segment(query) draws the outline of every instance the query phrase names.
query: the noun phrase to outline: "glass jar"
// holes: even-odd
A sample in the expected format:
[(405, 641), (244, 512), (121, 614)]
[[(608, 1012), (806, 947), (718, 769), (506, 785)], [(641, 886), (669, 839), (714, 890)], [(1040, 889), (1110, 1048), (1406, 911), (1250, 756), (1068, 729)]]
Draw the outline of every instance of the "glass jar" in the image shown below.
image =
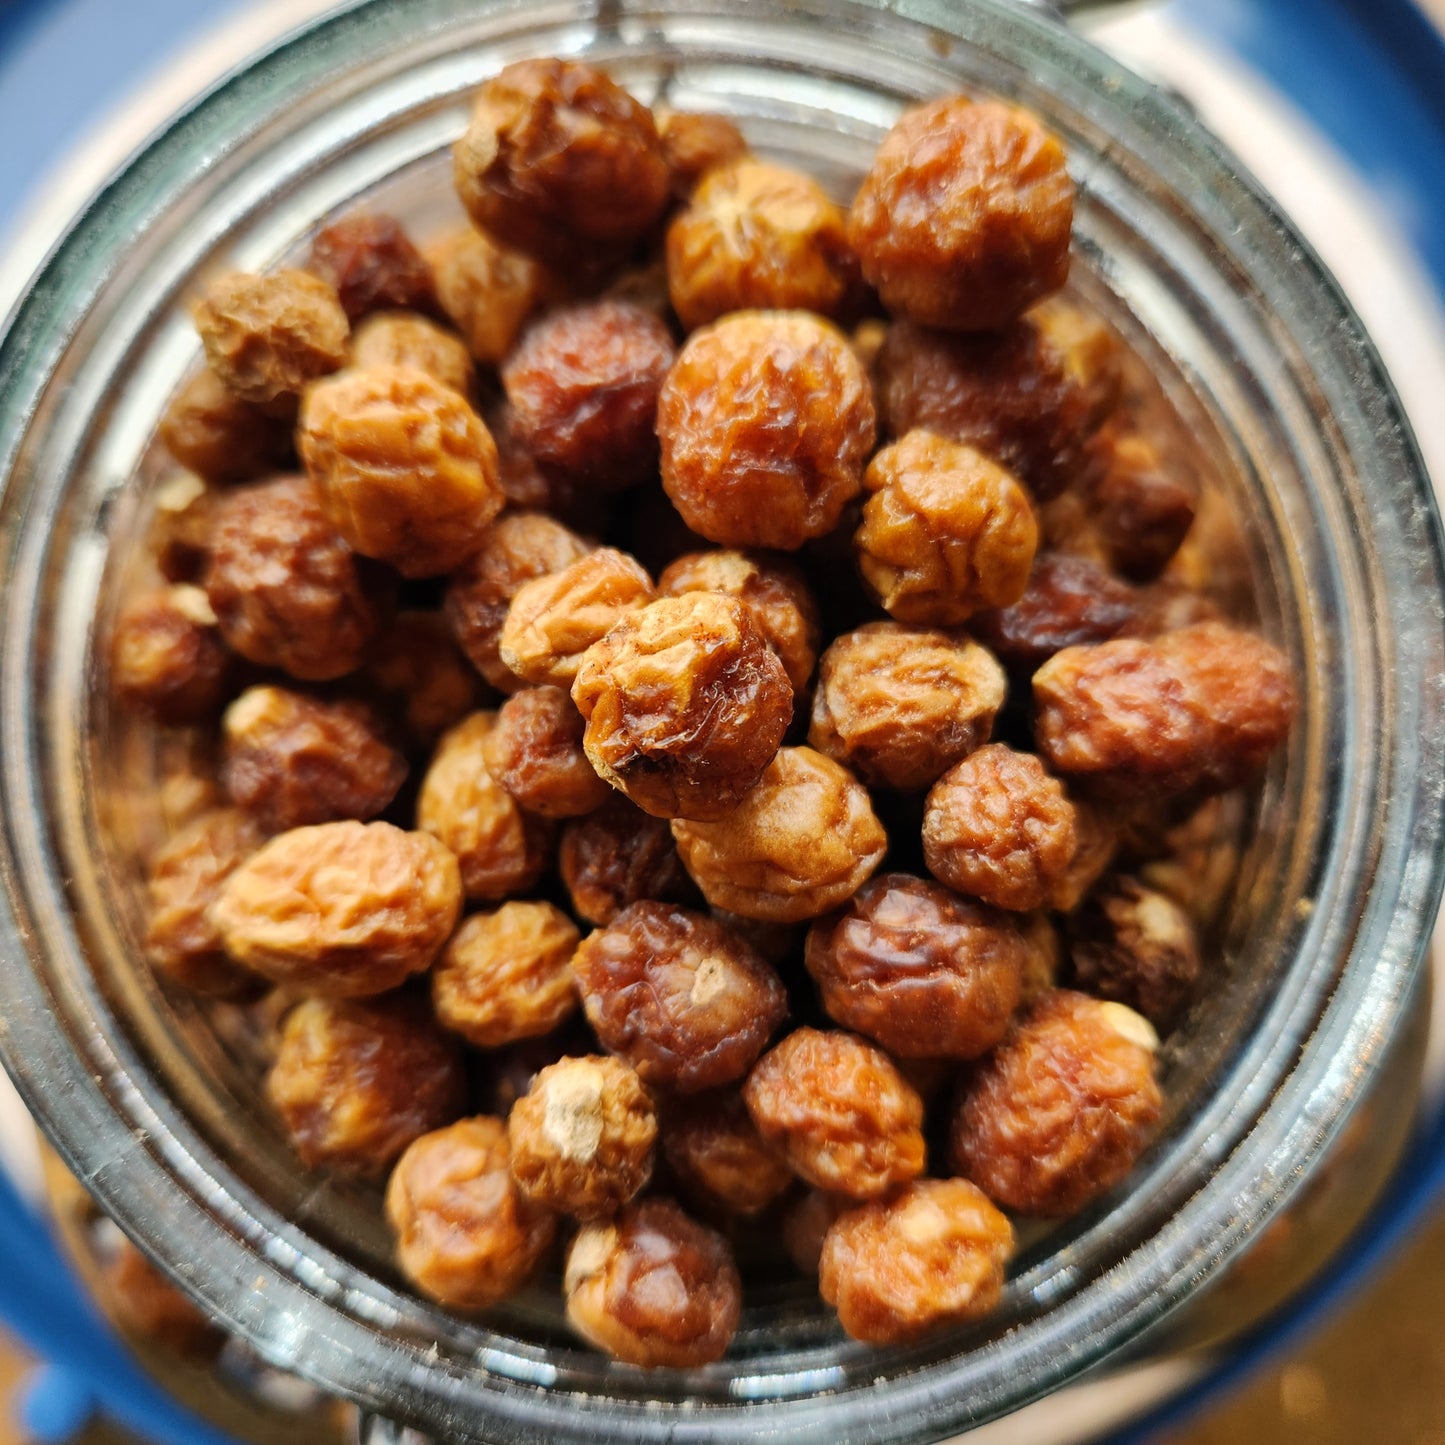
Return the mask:
[[(1000, 0), (775, 0), (740, 8), (723, 0), (455, 4), (455, 0), (359, 0), (299, 31), (213, 89), (155, 138), (81, 216), (38, 275), (0, 346), (0, 568), (0, 766), (5, 798), (0, 1053), (48, 1135), (109, 1214), (261, 1356), (365, 1407), (447, 1438), (505, 1441), (935, 1440), (1011, 1411), (1173, 1326), (1179, 1306), (1230, 1297), (1206, 1292), (1311, 1182), (1352, 1126), (1386, 1158), (1395, 1110), (1365, 1112), (1393, 1068), (1408, 1077), (1427, 937), (1441, 888), (1445, 583), (1438, 515), (1396, 398), (1346, 302), (1284, 218), (1186, 111), (1050, 20)], [(780, 1286), (751, 1305), (728, 1360), (687, 1375), (609, 1364), (575, 1346), (546, 1291), (529, 1292), (481, 1321), (459, 1320), (411, 1296), (391, 1268), (373, 1196), (302, 1175), (235, 1059), (188, 1001), (165, 994), (135, 962), (140, 929), (138, 851), (165, 821), (168, 748), (117, 723), (104, 704), (103, 637), (134, 572), (161, 469), (151, 439), (157, 415), (198, 353), (183, 301), (221, 263), (262, 270), (293, 257), (318, 222), (362, 198), (426, 231), (445, 219), (449, 143), (462, 128), (468, 92), (507, 60), (544, 54), (587, 55), (645, 100), (734, 113), (758, 151), (803, 165), (844, 196), (903, 104), (958, 87), (1018, 97), (1064, 136), (1080, 188), (1074, 284), (1123, 328), (1179, 414), (1206, 482), (1210, 582), (1289, 652), (1300, 684), (1301, 720), (1248, 817), (1241, 860), (1219, 927), (1216, 984), (1166, 1050), (1167, 1128), (1123, 1191), (1023, 1248), (999, 1313), (978, 1327), (906, 1347), (873, 1350), (845, 1341), (806, 1285)], [(1211, 1333), (1248, 1311), (1213, 1309)]]

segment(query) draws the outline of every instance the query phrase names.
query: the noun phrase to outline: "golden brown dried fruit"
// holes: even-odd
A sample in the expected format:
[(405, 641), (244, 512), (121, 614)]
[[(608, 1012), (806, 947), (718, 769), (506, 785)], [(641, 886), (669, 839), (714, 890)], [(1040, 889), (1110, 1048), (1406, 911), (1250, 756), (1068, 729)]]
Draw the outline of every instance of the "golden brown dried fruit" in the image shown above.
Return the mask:
[(686, 904), (696, 900), (697, 892), (682, 866), (667, 822), (647, 815), (625, 798), (609, 790), (610, 800), (592, 814), (567, 824), (562, 832), (557, 863), (576, 915), (595, 925), (608, 925), (625, 907), (645, 899)]
[(480, 88), (467, 131), (453, 149), (456, 190), (474, 223), (506, 242), (536, 256), (564, 262), (620, 249), (646, 233), (661, 214), (669, 196), (669, 176), (652, 115), (601, 71), (579, 60), (541, 59), (511, 63)]
[(580, 1058), (565, 1058), (541, 1070), (511, 1112), (508, 1125), (513, 1177), (522, 1193), (538, 1205), (585, 1220), (610, 1215), (637, 1195), (650, 1179), (657, 1122), (652, 1102), (635, 1071), (620, 1059), (594, 1055)]
[(491, 236), (468, 225), (441, 238), (427, 249), (440, 305), (460, 333), (477, 362), (495, 365), (510, 351), (526, 320), (544, 300), (551, 286), (550, 278), (536, 260), (502, 245)]
[(729, 816), (713, 822), (673, 820), (673, 833), (684, 865), (710, 904), (752, 919), (791, 923), (818, 916), (848, 899), (880, 863), (888, 840), (863, 787), (840, 765), (809, 748), (783, 748), (777, 753), (760, 780)]
[(676, 356), (671, 334), (659, 316), (642, 307), (612, 299), (555, 309), (531, 326), (505, 361), (501, 371), (515, 436), (539, 462), (591, 486), (608, 489), (628, 487), (656, 473), (658, 447), (655, 427), (659, 389)]
[(398, 1262), (404, 1274), (424, 1294), (445, 1305), (462, 1310), (485, 1310), (518, 1289), (533, 1271), (555, 1236), (555, 1216), (527, 1201), (517, 1189), (510, 1173), (506, 1125), (499, 1119), (486, 1116), (463, 1120), (420, 1138), (407, 1149), (392, 1174), (386, 1190), (386, 1218), (396, 1238)]
[(829, 1018), (874, 1040), (900, 1059), (966, 1059), (980, 1055), (1002, 1039), (1019, 998), (1028, 947), (1014, 921), (1006, 914), (958, 898), (930, 881), (891, 872), (868, 881), (841, 912), (816, 922), (808, 935), (805, 959)]
[(111, 650), (111, 681), (116, 700), (123, 706), (144, 710), (163, 723), (179, 724), (202, 721), (220, 705), (229, 682), (230, 658), (218, 634), (217, 619), (205, 591), (183, 583), (146, 596), (127, 607), (117, 619)]
[(998, 101), (973, 102), (959, 95), (930, 101), (906, 112), (885, 137), (852, 204), (847, 233), (868, 281), (876, 287), (890, 311), (928, 325), (954, 330), (984, 330), (1002, 327), (1042, 296), (1059, 289), (1067, 280), (1074, 194), (1061, 144), (1030, 111)]
[(583, 749), (584, 720), (565, 691), (555, 687), (525, 688), (506, 701), (497, 712), (495, 725), (486, 735), (481, 752), (489, 774), (528, 811), (547, 818), (581, 817), (601, 806), (612, 793), (607, 783), (596, 774)]
[(1162, 1110), (1162, 1098), (1155, 1076), (1155, 1035), (1147, 1021), (1126, 1007), (1061, 989), (1043, 994), (969, 1081), (953, 1123), (952, 1146), (956, 1168), (1005, 1209), (1030, 1216), (1066, 1217), (1121, 1182), (1151, 1139)]
[(1015, 1237), (1009, 1222), (975, 1185), (960, 1179), (914, 1181), (890, 1199), (867, 1204), (843, 1213), (828, 1231), (821, 1250), (818, 1285), (824, 1299), (835, 1306), (844, 1329), (851, 1337), (878, 1345), (912, 1340), (927, 1332), (978, 1318), (993, 1309), (999, 1300)]
[(468, 916), (449, 943), (432, 973), (432, 999), (440, 1022), (478, 1047), (491, 1048), (550, 1033), (576, 1011), (578, 999), (570, 963), (579, 941), (578, 929), (560, 910), (544, 901), (511, 901), (495, 911)]
[(666, 241), (668, 283), (672, 306), (689, 331), (732, 311), (748, 309), (803, 310), (836, 317), (856, 283), (856, 267), (846, 238), (844, 213), (811, 177), (784, 166), (743, 157), (710, 170), (697, 186), (688, 205), (669, 223)]
[(647, 812), (657, 816), (715, 820), (729, 813), (756, 782), (777, 751), (793, 715), (793, 694), (780, 660), (768, 646), (744, 603), (713, 593), (701, 592), (657, 601), (624, 618), (583, 655), (571, 693), (586, 722), (584, 748), (595, 771)]
[(237, 272), (221, 275), (209, 283), (193, 314), (211, 369), (226, 387), (243, 400), (257, 405), (297, 397), (309, 382), (346, 365), (349, 322), (333, 288), (319, 278), (300, 270), (284, 270), (264, 277)]
[(208, 367), (192, 377), (172, 400), (159, 424), (159, 436), (175, 461), (213, 483), (227, 483), (248, 480), (286, 467), (293, 453), (291, 430), (284, 419), (269, 417), (263, 409), (245, 401), (229, 390)]
[(784, 1149), (794, 1172), (813, 1186), (856, 1199), (878, 1198), (921, 1173), (925, 1162), (922, 1100), (881, 1050), (850, 1033), (802, 1028), (790, 1035), (755, 1064), (742, 1090), (746, 1107), (763, 1138)]
[(195, 1304), (164, 1276), (130, 1241), (121, 1236), (110, 1258), (103, 1260), (98, 1295), (106, 1311), (122, 1332), (138, 1336), (144, 1341), (195, 1363), (211, 1360), (224, 1345), (226, 1337)]
[(1007, 691), (1004, 673), (989, 653), (965, 637), (934, 630), (911, 629), (896, 623), (880, 621), (836, 638), (822, 657), (808, 738), (810, 746), (853, 769), (866, 783), (903, 790), (925, 789), (953, 764), (987, 740)]
[(875, 438), (875, 416), (869, 381), (842, 332), (806, 312), (748, 312), (735, 313), (691, 335), (662, 387), (657, 420), (664, 488), (690, 529), (719, 544), (793, 550), (836, 527), (845, 505), (861, 491), (863, 466)]
[(785, 1209), (781, 1224), (782, 1239), (789, 1258), (801, 1274), (810, 1275), (818, 1274), (822, 1248), (827, 1232), (835, 1221), (845, 1210), (857, 1207), (855, 1201), (820, 1190), (809, 1188), (789, 1203)]
[(1142, 583), (1155, 579), (1179, 549), (1195, 518), (1195, 501), (1190, 489), (1167, 472), (1157, 446), (1142, 434), (1126, 433), (1107, 437), (1105, 467), (1089, 493), (1089, 519), (1113, 567), (1130, 579)]
[(224, 995), (241, 991), (252, 981), (229, 960), (211, 910), (227, 878), (264, 840), (254, 821), (236, 809), (222, 809), (204, 813), (168, 840), (151, 861), (148, 880), (148, 925), (145, 943), (148, 960), (164, 977), (195, 993)]
[(662, 1147), (668, 1163), (688, 1192), (704, 1204), (744, 1216), (756, 1215), (782, 1194), (793, 1181), (793, 1175), (779, 1151), (766, 1143), (755, 1127), (736, 1088), (728, 1088), (676, 1102), (668, 1111), (662, 1128)]
[(688, 1218), (671, 1200), (653, 1197), (625, 1209), (612, 1222), (589, 1224), (578, 1233), (569, 1251), (564, 1276), (568, 1321), (586, 1340), (619, 1359), (641, 1366), (694, 1367), (722, 1357), (736, 1328), (741, 1308), (741, 1285), (730, 1248), (722, 1236)]
[(501, 631), (499, 649), (501, 660), (519, 677), (531, 683), (570, 688), (584, 652), (626, 615), (645, 606), (656, 597), (650, 578), (632, 557), (606, 546), (587, 553), (565, 567), (522, 584), (514, 594)]
[(470, 394), (475, 378), (471, 356), (463, 342), (453, 333), (423, 315), (406, 311), (384, 311), (371, 315), (354, 330), (351, 345), (351, 366), (365, 370), (383, 367), (401, 366), (425, 372), (444, 386), (466, 397)]
[(955, 891), (980, 898), (1000, 908), (1024, 912), (1044, 907), (1062, 884), (1075, 855), (1077, 840), (1074, 809), (1058, 780), (1049, 775), (1037, 757), (991, 743), (966, 757), (941, 777), (928, 794), (923, 826), (924, 855), (930, 872)]
[(305, 1167), (381, 1179), (406, 1147), (424, 1134), (450, 1123), (463, 1112), (467, 1097), (461, 1048), (438, 1028), (425, 1007), (410, 999), (396, 998), (366, 1002), (312, 998), (300, 1003), (285, 1019), (277, 1055), (266, 1079), (266, 1095)]
[(504, 513), (487, 533), (478, 552), (453, 575), (445, 599), (445, 611), (460, 645), (488, 683), (504, 692), (513, 692), (526, 685), (499, 657), (500, 635), (513, 597), (525, 583), (560, 571), (587, 554), (590, 546), (564, 525), (541, 513), (518, 511)]
[(611, 923), (583, 940), (572, 960), (587, 1017), (603, 1046), (627, 1059), (647, 1084), (689, 1093), (731, 1082), (746, 1073), (786, 1014), (786, 993), (776, 974), (742, 939), (708, 916), (668, 904), (644, 900), (625, 909)]
[(474, 713), (445, 734), (437, 745), (420, 790), (417, 807), (417, 827), (441, 840), (457, 858), (466, 897), (483, 901), (496, 900), (531, 889), (546, 866), (551, 834), (543, 820), (525, 814), (486, 769), (482, 747), (496, 720), (493, 712)]
[(211, 914), (230, 958), (269, 979), (335, 997), (363, 997), (385, 992), (429, 967), (453, 931), (461, 908), (462, 892), (456, 857), (426, 833), (407, 833), (388, 824), (347, 821), (295, 829), (273, 839), (228, 876)]
[(447, 621), (436, 612), (410, 611), (401, 613), (371, 647), (361, 676), (367, 690), (397, 718), (410, 742), (430, 748), (440, 735), (477, 709), (483, 698), (484, 686), (455, 641)]
[(819, 642), (819, 612), (801, 572), (788, 558), (733, 550), (718, 549), (684, 555), (671, 562), (658, 580), (658, 592), (665, 597), (677, 597), (696, 592), (711, 592), (734, 598), (747, 606), (764, 639), (782, 662), (795, 695), (805, 691), (816, 661)]
[(372, 312), (391, 309), (432, 310), (436, 300), (430, 268), (399, 222), (392, 215), (351, 213), (321, 230), (313, 241), (306, 268), (331, 286), (352, 323)]
[(659, 107), (653, 111), (664, 158), (668, 167), (673, 197), (683, 202), (690, 196), (703, 176), (717, 166), (739, 159), (748, 154), (748, 143), (733, 120), (720, 114), (681, 112)]
[(384, 740), (380, 719), (367, 704), (351, 700), (325, 701), (278, 687), (264, 686), (249, 688), (228, 707), (222, 721), (221, 782), (232, 801), (252, 814), (269, 834), (348, 818), (367, 820), (385, 811), (407, 774), (406, 760)]
[(976, 450), (917, 429), (878, 453), (868, 467), (864, 483), (870, 493), (856, 538), (860, 571), (887, 611), (900, 621), (946, 626), (959, 624), (981, 609), (1003, 607), (1017, 601), (1025, 590), (1038, 541), (1037, 523), (1027, 496), (1014, 478)]
[(397, 366), (350, 370), (310, 387), (302, 405), (299, 448), (333, 526), (358, 553), (385, 561), (409, 578), (450, 572), (478, 549), (488, 525), (503, 505), (496, 447), (488, 430), (463, 397), (425, 372)]
[(226, 644), (249, 661), (279, 668), (302, 680), (316, 681), (337, 678), (355, 669), (390, 611), (390, 589), (373, 568), (358, 559), (332, 529), (313, 485), (306, 477), (285, 477), (225, 494), (214, 506), (210, 555), (202, 582)]
[(1075, 909), (1109, 868), (1119, 848), (1121, 832), (1119, 821), (1103, 806), (1083, 798), (1071, 797), (1076, 843), (1074, 854), (1067, 867), (1055, 880), (1051, 888), (1048, 906), (1059, 913), (1070, 913)]

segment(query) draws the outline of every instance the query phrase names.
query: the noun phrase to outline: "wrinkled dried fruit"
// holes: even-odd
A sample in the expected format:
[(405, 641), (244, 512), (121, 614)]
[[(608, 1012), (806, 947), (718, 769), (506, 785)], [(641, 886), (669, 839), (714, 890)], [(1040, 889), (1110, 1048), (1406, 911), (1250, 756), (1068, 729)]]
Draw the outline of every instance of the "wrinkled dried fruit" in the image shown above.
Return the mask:
[(786, 1014), (786, 993), (776, 974), (742, 939), (708, 916), (669, 904), (647, 901), (633, 904), (581, 943), (572, 962), (588, 1019), (605, 1047), (627, 1059), (648, 1085), (689, 1093), (731, 1082), (746, 1073)]
[(718, 114), (682, 112), (659, 108), (654, 112), (663, 154), (669, 172), (672, 194), (676, 200), (687, 200), (704, 175), (717, 166), (742, 158), (748, 154), (748, 143), (731, 118)]
[(357, 327), (352, 336), (351, 365), (362, 370), (401, 366), (427, 373), (442, 385), (467, 398), (475, 381), (473, 362), (465, 345), (456, 335), (424, 316), (407, 311), (385, 311), (371, 316)]
[(446, 235), (428, 248), (427, 256), (433, 271), (439, 303), (466, 343), (474, 359), (485, 364), (499, 364), (512, 347), (526, 320), (544, 300), (552, 284), (545, 270), (532, 258), (502, 245), (492, 237), (469, 226)]
[(793, 714), (793, 693), (780, 660), (767, 644), (744, 603), (713, 593), (690, 593), (679, 598), (663, 598), (626, 617), (583, 655), (571, 693), (586, 722), (584, 748), (596, 772), (647, 812), (659, 816), (715, 820), (729, 813), (758, 779), (779, 748)]
[(284, 419), (269, 417), (262, 408), (244, 401), (228, 388), (208, 367), (191, 378), (169, 405), (159, 424), (159, 436), (173, 458), (184, 467), (211, 482), (222, 484), (252, 479), (284, 468), (291, 460), (293, 450), (291, 430)]
[(442, 734), (478, 708), (483, 699), (483, 685), (456, 643), (446, 620), (435, 612), (410, 611), (401, 613), (371, 648), (361, 676), (366, 687), (399, 720), (409, 740), (424, 747), (432, 746)]
[(323, 229), (314, 239), (306, 268), (331, 286), (352, 323), (373, 312), (393, 309), (430, 310), (436, 302), (431, 270), (396, 218), (382, 214), (351, 213)]
[(844, 1211), (857, 1207), (856, 1201), (810, 1188), (790, 1202), (784, 1212), (781, 1224), (782, 1241), (790, 1259), (799, 1272), (806, 1275), (818, 1274), (824, 1240), (830, 1227)]
[(218, 634), (216, 615), (205, 592), (191, 585), (174, 585), (130, 604), (117, 620), (111, 651), (111, 678), (116, 700), (122, 705), (147, 711), (160, 722), (178, 724), (202, 721), (218, 707), (228, 686), (230, 658)]
[(667, 1161), (685, 1189), (701, 1203), (747, 1217), (759, 1213), (789, 1188), (794, 1176), (779, 1151), (766, 1143), (756, 1129), (736, 1089), (729, 1088), (678, 1102), (668, 1111), (662, 1130), (662, 1148)]
[(1110, 438), (1104, 470), (1089, 492), (1089, 518), (1113, 566), (1124, 576), (1141, 583), (1154, 580), (1175, 555), (1194, 521), (1195, 503), (1191, 490), (1166, 472), (1157, 447), (1142, 435), (1126, 434)]
[(549, 818), (581, 817), (605, 803), (612, 792), (606, 782), (598, 776), (583, 749), (584, 720), (565, 691), (554, 687), (537, 687), (518, 692), (498, 709), (495, 724), (483, 740), (482, 757), (489, 773), (525, 810)]
[(643, 900), (682, 903), (696, 902), (697, 892), (682, 866), (667, 822), (650, 816), (615, 792), (600, 809), (563, 827), (557, 863), (575, 913), (589, 923), (606, 926), (627, 906)]

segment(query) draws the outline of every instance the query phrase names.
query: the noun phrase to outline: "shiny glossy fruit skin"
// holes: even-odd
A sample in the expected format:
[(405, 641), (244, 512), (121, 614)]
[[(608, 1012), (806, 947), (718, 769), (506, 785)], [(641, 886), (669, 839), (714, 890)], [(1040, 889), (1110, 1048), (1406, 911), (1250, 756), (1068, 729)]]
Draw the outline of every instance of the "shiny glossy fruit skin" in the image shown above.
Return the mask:
[(682, 865), (667, 822), (644, 813), (622, 795), (613, 793), (603, 806), (586, 817), (568, 822), (562, 830), (557, 864), (576, 916), (595, 925), (609, 925), (625, 907), (643, 900), (690, 904), (698, 902), (698, 892)]
[(496, 723), (483, 741), (482, 758), (492, 777), (528, 811), (547, 818), (581, 817), (597, 809), (612, 795), (609, 785), (596, 774), (583, 749), (584, 720), (566, 692), (553, 686), (521, 690), (503, 703), (496, 715)]

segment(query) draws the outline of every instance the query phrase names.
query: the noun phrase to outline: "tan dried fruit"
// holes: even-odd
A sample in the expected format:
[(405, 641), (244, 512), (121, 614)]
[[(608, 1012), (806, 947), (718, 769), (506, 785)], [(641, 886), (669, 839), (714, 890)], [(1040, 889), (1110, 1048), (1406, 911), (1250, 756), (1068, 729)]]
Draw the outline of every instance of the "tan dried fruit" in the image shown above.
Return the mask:
[(812, 1186), (856, 1199), (877, 1198), (922, 1173), (925, 1160), (922, 1100), (883, 1051), (851, 1033), (801, 1028), (790, 1035), (756, 1063), (743, 1088), (744, 1102), (762, 1137), (783, 1149), (793, 1170)]
[(111, 683), (118, 704), (151, 713), (161, 723), (180, 724), (202, 721), (220, 705), (228, 685), (231, 660), (219, 636), (216, 616), (204, 590), (181, 583), (144, 597), (127, 607), (117, 619), (111, 650)]
[(644, 900), (623, 910), (611, 924), (590, 934), (573, 955), (573, 968), (589, 1021), (604, 1046), (628, 1060), (648, 1085), (689, 1093), (735, 1081), (747, 1071), (787, 1013), (786, 992), (776, 974), (750, 946), (712, 918), (673, 905)]
[(810, 746), (851, 768), (868, 784), (909, 791), (926, 788), (951, 766), (987, 740), (1007, 692), (1005, 674), (987, 650), (960, 635), (880, 621), (837, 637), (822, 656), (808, 737)]
[(653, 1197), (624, 1209), (612, 1222), (588, 1224), (577, 1235), (569, 1249), (564, 1276), (568, 1321), (585, 1340), (619, 1359), (640, 1366), (688, 1368), (718, 1360), (724, 1354), (736, 1328), (741, 1308), (741, 1283), (728, 1245), (722, 1236), (688, 1218), (673, 1201)]
[(409, 311), (382, 311), (374, 314), (358, 325), (352, 336), (350, 365), (363, 370), (401, 366), (425, 372), (441, 384), (465, 397), (469, 396), (475, 380), (475, 370), (467, 347), (456, 335), (425, 316)]
[(793, 693), (780, 660), (768, 646), (744, 603), (706, 592), (661, 599), (622, 619), (582, 656), (571, 694), (586, 723), (583, 747), (596, 772), (647, 812), (659, 816), (716, 820), (734, 809), (776, 753), (793, 715)]
[(688, 527), (709, 540), (729, 546), (773, 548), (790, 551), (832, 530), (862, 485), (863, 468), (876, 434), (870, 382), (843, 334), (823, 320), (803, 312), (746, 311), (729, 316), (691, 335), (662, 387), (657, 418), (663, 485)]
[(456, 857), (425, 833), (407, 833), (388, 824), (347, 821), (295, 829), (273, 839), (228, 876), (211, 914), (230, 958), (277, 983), (294, 984), (320, 994), (339, 997), (364, 997), (388, 991), (431, 965), (455, 927), (463, 899)]
[(835, 1220), (846, 1210), (857, 1207), (856, 1201), (820, 1190), (809, 1188), (786, 1205), (781, 1224), (782, 1240), (788, 1255), (797, 1270), (804, 1275), (817, 1275), (824, 1239)]
[(782, 1194), (793, 1181), (793, 1174), (779, 1151), (762, 1140), (736, 1089), (730, 1088), (679, 1101), (668, 1110), (662, 1129), (662, 1148), (668, 1163), (688, 1192), (701, 1203), (746, 1217), (758, 1214)]
[(450, 1123), (463, 1112), (466, 1100), (465, 1070), (460, 1047), (440, 1030), (423, 1005), (406, 998), (365, 1001), (312, 998), (301, 1002), (285, 1019), (276, 1058), (265, 1080), (266, 1097), (279, 1116), (300, 1159), (307, 1168), (381, 1179), (408, 1145), (424, 1134)]
[(404, 1274), (423, 1294), (449, 1307), (469, 1311), (485, 1310), (520, 1288), (535, 1269), (555, 1236), (555, 1216), (527, 1201), (517, 1189), (510, 1173), (506, 1125), (499, 1119), (486, 1116), (463, 1120), (420, 1138), (407, 1149), (392, 1174), (386, 1190), (386, 1217), (396, 1239), (398, 1263)]
[(783, 748), (777, 753), (760, 780), (729, 816), (713, 822), (673, 820), (673, 832), (682, 861), (710, 904), (750, 918), (774, 922), (796, 922), (818, 916), (850, 898), (880, 863), (888, 841), (864, 788), (843, 767), (809, 748)]
[(684, 112), (658, 107), (654, 114), (664, 158), (668, 168), (673, 198), (682, 201), (690, 196), (703, 176), (717, 166), (742, 158), (748, 154), (748, 143), (734, 121), (720, 114)]
[(526, 814), (492, 776), (486, 767), (483, 750), (486, 737), (495, 724), (494, 712), (475, 713), (447, 732), (438, 744), (419, 792), (416, 823), (422, 831), (440, 839), (457, 859), (467, 898), (491, 902), (526, 891), (536, 883), (547, 863), (551, 836), (545, 821)]
[(557, 907), (542, 901), (511, 901), (495, 911), (468, 916), (454, 935), (432, 973), (432, 997), (438, 1021), (476, 1046), (488, 1049), (548, 1034), (574, 1013), (579, 1002), (570, 963), (580, 938), (576, 926)]
[(483, 741), (482, 755), (489, 774), (528, 811), (547, 818), (581, 817), (597, 809), (612, 795), (608, 784), (597, 775), (583, 748), (584, 719), (565, 691), (554, 687), (527, 688), (508, 699), (497, 712), (495, 724)]
[(493, 365), (500, 363), (511, 349), (525, 322), (545, 300), (553, 284), (543, 267), (531, 257), (506, 247), (484, 232), (468, 225), (446, 235), (429, 247), (426, 254), (432, 268), (439, 302), (478, 362)]
[(230, 391), (245, 401), (258, 405), (297, 397), (309, 382), (346, 365), (349, 322), (333, 288), (317, 277), (300, 270), (284, 270), (267, 277), (234, 272), (213, 279), (193, 312), (211, 370)]
[(508, 1124), (513, 1178), (524, 1195), (539, 1205), (586, 1221), (613, 1214), (640, 1192), (650, 1179), (657, 1122), (652, 1102), (635, 1071), (621, 1060), (597, 1055), (564, 1059), (542, 1069), (512, 1111)]
[(562, 831), (557, 863), (576, 915), (594, 925), (609, 925), (625, 907), (643, 900), (683, 903), (695, 902), (698, 894), (682, 865), (667, 822), (647, 815), (626, 799), (610, 790), (611, 798), (596, 812), (567, 824)]
[(505, 499), (499, 485), (497, 449), (489, 431), (464, 398), (425, 372), (397, 366), (350, 370), (310, 387), (301, 408), (299, 450), (334, 528), (358, 553), (386, 562), (406, 577), (434, 576), (451, 571), (474, 553)]
[(1008, 1220), (975, 1185), (961, 1179), (915, 1181), (890, 1199), (867, 1204), (843, 1213), (828, 1231), (820, 1254), (819, 1293), (837, 1308), (842, 1327), (851, 1337), (873, 1344), (895, 1344), (980, 1317), (997, 1306), (1015, 1239)]
[(206, 368), (191, 378), (170, 403), (159, 424), (159, 435), (168, 452), (179, 464), (209, 481), (220, 484), (249, 480), (286, 467), (293, 453), (291, 430), (284, 418), (269, 417), (261, 407), (243, 400), (228, 388), (212, 370)]

